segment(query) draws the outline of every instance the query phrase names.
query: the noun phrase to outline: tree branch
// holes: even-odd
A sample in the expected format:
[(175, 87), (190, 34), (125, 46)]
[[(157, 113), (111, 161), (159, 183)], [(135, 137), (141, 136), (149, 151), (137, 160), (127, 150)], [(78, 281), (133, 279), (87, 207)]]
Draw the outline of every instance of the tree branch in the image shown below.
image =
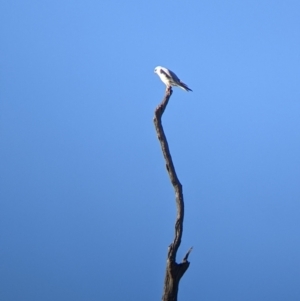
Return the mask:
[(178, 288), (180, 279), (188, 268), (190, 263), (187, 260), (192, 248), (188, 251), (181, 264), (176, 263), (176, 257), (177, 251), (180, 245), (183, 231), (184, 209), (184, 201), (183, 197), (182, 186), (177, 176), (170, 152), (168, 144), (162, 125), (161, 118), (166, 108), (173, 91), (170, 85), (166, 90), (164, 98), (155, 111), (154, 122), (157, 135), (161, 145), (161, 147), (166, 164), (166, 168), (168, 172), (171, 182), (175, 191), (175, 195), (177, 214), (175, 225), (175, 234), (174, 239), (170, 246), (169, 245), (165, 280), (164, 284), (163, 301), (177, 301)]

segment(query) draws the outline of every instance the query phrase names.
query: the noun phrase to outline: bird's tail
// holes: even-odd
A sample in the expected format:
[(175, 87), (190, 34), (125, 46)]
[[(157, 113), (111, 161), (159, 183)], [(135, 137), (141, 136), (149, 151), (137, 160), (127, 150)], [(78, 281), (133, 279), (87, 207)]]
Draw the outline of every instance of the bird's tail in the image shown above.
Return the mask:
[(189, 88), (186, 84), (181, 81), (180, 80), (179, 87), (186, 91), (191, 91), (193, 90)]

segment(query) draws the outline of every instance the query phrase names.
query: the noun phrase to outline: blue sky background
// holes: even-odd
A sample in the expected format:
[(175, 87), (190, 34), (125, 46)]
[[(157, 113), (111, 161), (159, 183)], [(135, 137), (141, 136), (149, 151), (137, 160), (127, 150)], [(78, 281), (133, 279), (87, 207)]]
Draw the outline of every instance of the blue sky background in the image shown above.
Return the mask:
[(2, 1), (0, 5), (0, 224), (0, 299), (4, 301), (32, 301), (161, 300), (167, 249), (172, 240), (175, 215), (174, 194), (167, 175), (152, 121), (154, 109), (164, 95), (164, 86), (153, 72), (157, 65), (168, 67), (194, 90), (191, 94), (175, 88), (163, 120), (177, 172), (184, 189), (186, 208), (183, 242), (178, 254), (180, 260), (191, 245), (195, 247), (190, 257), (191, 265), (181, 282), (178, 300), (229, 301), (249, 300), (300, 301), (300, 43), (300, 1), (160, 1)]

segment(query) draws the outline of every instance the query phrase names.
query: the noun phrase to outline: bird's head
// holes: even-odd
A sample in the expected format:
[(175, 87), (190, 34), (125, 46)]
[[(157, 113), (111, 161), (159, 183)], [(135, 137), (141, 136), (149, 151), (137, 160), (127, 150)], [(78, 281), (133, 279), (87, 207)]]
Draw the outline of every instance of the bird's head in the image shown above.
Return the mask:
[(154, 70), (155, 71), (153, 72), (158, 74), (160, 71), (162, 67), (161, 66), (157, 66)]

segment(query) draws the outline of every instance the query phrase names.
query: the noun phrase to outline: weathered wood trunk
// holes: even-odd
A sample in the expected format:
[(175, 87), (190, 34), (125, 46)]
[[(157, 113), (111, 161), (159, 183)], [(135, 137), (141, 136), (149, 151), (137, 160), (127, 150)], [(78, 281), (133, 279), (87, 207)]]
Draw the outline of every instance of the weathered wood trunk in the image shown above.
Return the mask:
[(183, 197), (182, 186), (177, 176), (170, 152), (168, 144), (162, 125), (161, 119), (171, 96), (173, 91), (171, 87), (167, 87), (165, 95), (163, 100), (155, 111), (154, 122), (157, 135), (161, 145), (161, 147), (166, 164), (166, 168), (175, 191), (175, 195), (177, 214), (175, 225), (175, 235), (173, 241), (169, 247), (164, 285), (162, 301), (177, 301), (177, 299), (179, 284), (181, 278), (189, 267), (188, 257), (192, 249), (189, 250), (181, 263), (176, 263), (176, 257), (177, 251), (180, 245), (183, 232), (184, 210), (184, 201)]

